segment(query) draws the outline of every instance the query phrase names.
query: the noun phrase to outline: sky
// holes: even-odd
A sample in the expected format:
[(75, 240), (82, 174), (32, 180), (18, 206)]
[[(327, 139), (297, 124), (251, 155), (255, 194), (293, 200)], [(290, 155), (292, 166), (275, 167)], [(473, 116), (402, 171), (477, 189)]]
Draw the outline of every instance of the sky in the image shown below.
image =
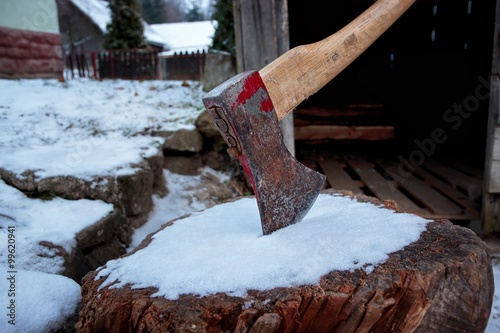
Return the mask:
[[(146, 235), (159, 229), (161, 224), (189, 212), (191, 216), (156, 234), (147, 251), (143, 250), (123, 259), (112, 260), (98, 274), (139, 286), (158, 286), (158, 295), (175, 299), (180, 293), (191, 292), (204, 295), (219, 291), (243, 295), (248, 288), (269, 288), (316, 282), (322, 274), (333, 269), (353, 269), (362, 267), (369, 271), (393, 252), (416, 240), (428, 221), (414, 215), (398, 214), (367, 203), (362, 204), (346, 198), (321, 195), (303, 221), (267, 236), (262, 236), (256, 203), (251, 197), (212, 207), (197, 199), (195, 193), (204, 173), (210, 173), (223, 182), (228, 180), (229, 175), (205, 167), (202, 174), (194, 176), (180, 175), (164, 170), (170, 192), (166, 197), (153, 196), (154, 208), (144, 226), (134, 231), (129, 252), (142, 241)], [(33, 79), (29, 80), (0, 80), (0, 166), (22, 177), (23, 170), (33, 169), (38, 178), (60, 175), (70, 175), (89, 180), (95, 175), (117, 176), (136, 172), (132, 164), (159, 151), (161, 143), (149, 134), (154, 130), (194, 129), (194, 120), (203, 111), (202, 98), (204, 94), (200, 82), (192, 82), (186, 87), (179, 81), (138, 81), (73, 79), (63, 83), (56, 80)], [(114, 207), (100, 200), (32, 199), (0, 180), (0, 276), (6, 283), (0, 283), (0, 307), (4, 311), (0, 317), (0, 332), (47, 332), (60, 325), (75, 310), (80, 299), (80, 286), (74, 281), (61, 275), (62, 261), (52, 250), (40, 245), (40, 240), (47, 240), (69, 251), (76, 245), (75, 234), (109, 213)], [(496, 289), (492, 316), (486, 333), (500, 332), (500, 292)], [(138, 260), (143, 265), (156, 259), (153, 253), (162, 253), (168, 260), (156, 271), (130, 269)], [(247, 265), (242, 265), (231, 254), (245, 256)], [(500, 265), (494, 265), (495, 281), (500, 281)], [(369, 216), (376, 225), (367, 225), (360, 216)], [(172, 252), (183, 253), (180, 257), (186, 265), (181, 265)], [(201, 277), (212, 276), (203, 283), (199, 283)], [(9, 314), (14, 318), (16, 326), (11, 325)], [(189, 247), (183, 247), (184, 242), (191, 242)], [(289, 244), (303, 244), (295, 248)]]

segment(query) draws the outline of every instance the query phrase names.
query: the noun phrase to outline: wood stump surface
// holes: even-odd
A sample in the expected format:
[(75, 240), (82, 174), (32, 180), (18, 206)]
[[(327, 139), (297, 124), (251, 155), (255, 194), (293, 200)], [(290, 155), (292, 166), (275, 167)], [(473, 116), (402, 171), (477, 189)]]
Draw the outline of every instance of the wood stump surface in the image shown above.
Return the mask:
[[(396, 252), (390, 254), (386, 261), (378, 265), (368, 274), (362, 269), (350, 271), (332, 271), (321, 278), (319, 285), (306, 285), (290, 288), (275, 288), (271, 290), (249, 290), (245, 297), (234, 297), (222, 293), (201, 297), (194, 295), (181, 295), (177, 300), (170, 300), (160, 297), (151, 297), (157, 290), (153, 288), (132, 289), (129, 285), (113, 289), (107, 287), (97, 290), (104, 279), (95, 280), (97, 271), (89, 272), (83, 280), (82, 291), (83, 307), (76, 327), (78, 332), (260, 332), (343, 332), (483, 332), (487, 324), (493, 299), (494, 287), (491, 257), (484, 242), (470, 229), (455, 225), (447, 220), (433, 220), (417, 241)], [(363, 196), (354, 196), (358, 201), (367, 202), (397, 210), (394, 202), (381, 202), (374, 198)], [(147, 247), (151, 240), (150, 234), (136, 250)], [(174, 222), (169, 222), (161, 227), (167, 228)]]

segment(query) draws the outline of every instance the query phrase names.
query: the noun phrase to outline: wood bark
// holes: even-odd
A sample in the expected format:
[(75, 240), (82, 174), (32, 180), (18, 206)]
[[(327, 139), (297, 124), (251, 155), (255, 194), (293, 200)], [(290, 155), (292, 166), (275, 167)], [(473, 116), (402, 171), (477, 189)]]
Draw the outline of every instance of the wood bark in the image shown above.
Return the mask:
[[(96, 280), (96, 272), (91, 272), (83, 279), (82, 294), (84, 304), (76, 327), (78, 332), (260, 332), (385, 332), (483, 332), (487, 324), (492, 304), (494, 289), (491, 258), (483, 241), (469, 229), (457, 226), (446, 220), (434, 220), (421, 235), (420, 239), (401, 250), (390, 254), (387, 261), (377, 266), (369, 273), (361, 269), (350, 271), (333, 271), (322, 277), (317, 285), (306, 285), (290, 288), (277, 288), (270, 290), (249, 290), (247, 297), (235, 297), (220, 293), (208, 296), (183, 295), (176, 300), (150, 296), (156, 292), (155, 288), (132, 289), (128, 286), (112, 289), (106, 287), (99, 289), (102, 279)], [(397, 209), (393, 201), (381, 202), (371, 197), (356, 196), (357, 200), (385, 205), (388, 209)], [(151, 240), (151, 234), (134, 252), (147, 247)], [(173, 223), (167, 223), (162, 228), (167, 228)]]

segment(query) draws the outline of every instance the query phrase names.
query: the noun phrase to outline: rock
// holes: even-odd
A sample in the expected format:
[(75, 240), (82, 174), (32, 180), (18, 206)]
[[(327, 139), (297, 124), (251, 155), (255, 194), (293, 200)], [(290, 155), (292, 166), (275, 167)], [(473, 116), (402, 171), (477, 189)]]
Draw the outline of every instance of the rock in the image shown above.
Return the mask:
[(119, 203), (124, 210), (126, 216), (135, 216), (149, 213), (153, 206), (152, 200), (154, 176), (151, 170), (139, 169), (138, 171), (131, 175), (118, 176), (117, 181), (119, 189), (118, 193), (120, 193)]
[(201, 135), (196, 129), (190, 130), (184, 129), (176, 131), (170, 131), (154, 132), (153, 135), (158, 136), (164, 137), (165, 139), (163, 146), (163, 149), (168, 151), (196, 153), (201, 151), (203, 147), (203, 140)]
[(207, 111), (205, 109), (198, 117), (195, 122), (195, 125), (198, 131), (204, 136), (210, 139), (215, 138), (222, 138), (219, 131), (213, 122)]
[[(126, 250), (123, 244), (130, 242), (129, 235), (131, 231), (127, 230), (125, 233), (122, 229), (126, 224), (122, 215), (117, 208), (112, 213), (99, 221), (83, 230), (76, 235), (77, 246), (78, 250), (82, 252), (83, 260), (82, 265), (85, 269), (85, 273), (98, 267), (103, 265), (109, 260), (116, 258), (125, 253)], [(83, 278), (83, 275), (78, 278)]]
[(162, 197), (167, 195), (168, 191), (163, 173), (164, 161), (164, 157), (163, 152), (158, 152), (157, 154), (150, 157), (146, 158), (146, 160), (152, 172), (153, 176), (153, 185), (152, 189), (153, 193)]
[(213, 122), (207, 111), (205, 110), (200, 114), (195, 122), (195, 125), (198, 130), (210, 145), (215, 152), (219, 152), (223, 149), (228, 147), (227, 146), (219, 131)]
[(213, 151), (204, 151), (201, 156), (202, 161), (203, 165), (205, 165), (215, 170), (224, 172), (228, 172), (232, 170), (235, 165), (239, 163), (238, 161), (232, 161), (229, 155), (225, 152), (217, 153), (219, 152)]
[[(222, 183), (219, 178), (212, 174), (208, 173), (204, 173), (201, 177), (201, 182), (195, 189), (194, 197), (199, 201), (205, 203), (206, 207), (211, 207), (217, 204), (225, 202), (236, 197), (236, 193), (230, 189), (232, 188), (226, 184)], [(196, 191), (196, 189), (201, 189), (203, 190)]]
[(40, 256), (48, 255), (44, 252), (51, 253), (50, 257), (55, 259), (58, 257), (62, 258), (63, 264), (63, 270), (60, 272), (48, 272), (48, 273), (61, 275), (69, 278), (73, 280), (78, 283), (81, 283), (81, 279), (92, 269), (87, 264), (83, 252), (77, 247), (72, 250), (69, 254), (62, 246), (53, 244), (52, 242), (46, 241), (42, 241), (38, 243), (38, 245), (48, 250), (37, 254)]
[[(98, 271), (91, 272), (83, 278), (82, 291), (83, 306), (76, 327), (76, 332), (120, 332), (125, 331), (172, 332), (370, 332), (483, 332), (487, 324), (491, 308), (494, 290), (491, 260), (485, 243), (469, 229), (454, 225), (450, 221), (440, 219), (428, 224), (418, 240), (395, 252), (389, 254), (387, 259), (371, 269), (335, 270), (322, 276), (318, 284), (289, 287), (279, 287), (267, 290), (248, 290), (245, 296), (233, 296), (220, 292), (204, 296), (181, 294), (176, 300), (153, 296), (158, 289), (150, 287), (133, 288), (127, 284), (118, 287), (103, 285), (106, 276), (97, 278)], [(146, 251), (155, 233), (148, 236), (134, 251), (123, 256), (130, 256), (139, 251)], [(384, 207), (384, 203), (370, 197), (356, 196), (356, 200)], [(163, 232), (167, 232), (172, 225), (183, 222), (181, 217), (162, 226)], [(394, 209), (394, 203), (388, 202), (386, 209)]]
[(6, 169), (0, 168), (0, 176), (6, 183), (19, 189), (26, 192), (35, 192), (37, 188), (37, 180), (35, 174), (32, 170), (27, 170), (23, 172), (19, 177), (14, 173)]
[(176, 156), (174, 155), (170, 156), (166, 156), (164, 160), (164, 168), (169, 170), (175, 173), (183, 175), (196, 175), (200, 174), (200, 171), (203, 167), (203, 163), (201, 158), (199, 154), (191, 156)]
[(74, 200), (85, 198), (90, 198), (115, 204), (119, 203), (120, 193), (117, 182), (115, 180), (113, 176), (94, 176), (92, 181), (72, 176), (56, 176), (54, 177), (44, 178), (38, 181), (36, 185), (36, 191), (40, 193), (49, 192), (64, 198)]
[(147, 158), (136, 166), (137, 171), (133, 174), (116, 177), (110, 176), (95, 176), (90, 179), (84, 179), (72, 176), (60, 176), (38, 179), (33, 170), (26, 170), (20, 177), (10, 171), (0, 168), (0, 176), (8, 184), (28, 193), (29, 197), (47, 197), (51, 198), (57, 196), (72, 200), (85, 199), (100, 200), (114, 205), (114, 210), (111, 214), (83, 230), (76, 235), (77, 247), (70, 253), (66, 253), (62, 247), (53, 245), (49, 242), (43, 242), (42, 246), (55, 253), (56, 257), (61, 257), (64, 264), (64, 271), (60, 273), (80, 283), (82, 277), (90, 270), (95, 269), (110, 260), (124, 254), (131, 241), (132, 229), (142, 226), (147, 220), (153, 206), (152, 195), (156, 194), (164, 196), (167, 192), (163, 171), (163, 152)]

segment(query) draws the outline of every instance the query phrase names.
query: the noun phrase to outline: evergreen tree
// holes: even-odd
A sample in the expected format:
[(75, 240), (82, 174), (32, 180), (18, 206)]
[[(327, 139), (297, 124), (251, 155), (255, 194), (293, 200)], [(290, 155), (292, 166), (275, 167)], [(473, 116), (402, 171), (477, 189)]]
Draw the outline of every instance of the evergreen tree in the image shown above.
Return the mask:
[(236, 52), (235, 40), (234, 23), (232, 0), (215, 0), (214, 7), (214, 12), (212, 16), (212, 19), (217, 22), (217, 25), (212, 42), (211, 48), (217, 50), (230, 52), (233, 56)]
[(162, 0), (140, 0), (140, 8), (142, 16), (147, 23), (152, 24), (156, 24), (163, 23), (167, 22), (167, 18), (165, 14), (166, 12), (166, 3)]
[(186, 14), (185, 20), (188, 22), (204, 21), (204, 16), (199, 6), (193, 2), (191, 7)]
[(106, 49), (123, 49), (142, 48), (147, 46), (147, 42), (144, 36), (144, 28), (138, 5), (137, 0), (111, 0), (109, 4), (111, 12), (111, 21), (107, 26), (107, 30), (105, 34), (104, 47)]

